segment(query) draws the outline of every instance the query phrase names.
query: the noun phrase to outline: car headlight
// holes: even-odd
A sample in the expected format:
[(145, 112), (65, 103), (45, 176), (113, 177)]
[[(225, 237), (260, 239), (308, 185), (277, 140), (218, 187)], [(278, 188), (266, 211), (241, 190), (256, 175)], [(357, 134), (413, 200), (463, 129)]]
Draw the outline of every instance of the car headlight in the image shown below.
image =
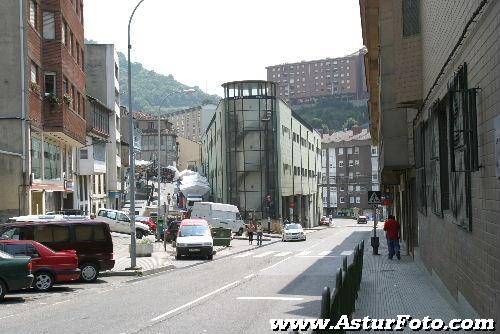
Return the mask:
[(210, 242), (206, 242), (201, 244), (204, 246), (212, 246), (212, 243)]
[(185, 247), (188, 245), (185, 243), (177, 243), (177, 247)]

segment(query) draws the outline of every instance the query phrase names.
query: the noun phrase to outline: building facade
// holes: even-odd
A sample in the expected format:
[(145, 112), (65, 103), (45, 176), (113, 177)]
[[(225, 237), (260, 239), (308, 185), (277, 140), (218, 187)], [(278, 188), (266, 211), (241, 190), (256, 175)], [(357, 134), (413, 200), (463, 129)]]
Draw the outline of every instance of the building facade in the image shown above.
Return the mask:
[(3, 78), (0, 84), (0, 132), (3, 136), (0, 140), (0, 164), (2, 171), (0, 181), (3, 191), (0, 197), (0, 215), (6, 216), (16, 214), (41, 213), (75, 207), (76, 149), (85, 144), (86, 128), (85, 95), (83, 1), (6, 0), (0, 3), (0, 19), (2, 30), (0, 70)]
[[(137, 129), (140, 131), (141, 135), (140, 152), (137, 152), (135, 156), (137, 160), (156, 161), (158, 154), (158, 118), (152, 115), (140, 112), (134, 112), (134, 118), (136, 122)], [(160, 121), (161, 131), (160, 137), (161, 143), (161, 153), (160, 162), (162, 166), (177, 166), (178, 162), (178, 150), (177, 135), (173, 129), (173, 125), (163, 116)]]
[(321, 177), (323, 204), (323, 215), (342, 215), (355, 216), (363, 214), (373, 213), (373, 208), (368, 203), (368, 191), (380, 191), (378, 175), (378, 148), (372, 145), (371, 137), (368, 130), (355, 126), (352, 130), (323, 134), (321, 147), (322, 161)]
[(498, 228), (500, 180), (500, 107), (499, 94), (500, 62), (497, 52), (500, 46), (499, 32), (500, 3), (496, 1), (459, 1), (447, 2), (432, 0), (379, 1), (375, 2), (360, 0), (361, 20), (363, 24), (363, 37), (368, 50), (366, 61), (370, 95), (371, 133), (381, 150), (382, 189), (394, 195), (394, 205), (390, 208), (403, 222), (403, 237), (407, 251), (424, 264), (440, 292), (450, 300), (465, 317), (496, 318), (500, 312), (498, 293), (500, 289), (500, 232)]
[(119, 209), (123, 201), (121, 151), (121, 114), (120, 109), (119, 66), (118, 55), (113, 44), (85, 44), (86, 55), (87, 93), (98, 100), (114, 113), (110, 119), (109, 125), (110, 129), (109, 139), (106, 145), (107, 164), (106, 177), (106, 184), (108, 203), (108, 208)]
[(165, 116), (169, 122), (173, 123), (173, 128), (177, 135), (184, 138), (197, 142), (201, 142), (202, 132), (201, 122), (202, 106), (196, 107), (170, 112)]
[(338, 58), (329, 58), (317, 60), (283, 64), (266, 67), (267, 73), (267, 80), (277, 83), (277, 96), (287, 102), (295, 103), (309, 102), (313, 98), (324, 96), (333, 96), (355, 100), (365, 99), (367, 95), (364, 70), (364, 56), (366, 52), (364, 49), (354, 54)]
[(183, 170), (188, 169), (188, 170), (197, 171), (201, 170), (202, 162), (202, 147), (200, 143), (177, 135), (178, 149), (178, 162), (177, 167), (179, 170)]
[(317, 226), (321, 212), (321, 200), (318, 189), (318, 181), (321, 165), (320, 147), (321, 143), (321, 135), (298, 117), (276, 94), (276, 83), (264, 81), (243, 81), (224, 84), (225, 97), (219, 104), (203, 138), (202, 151), (204, 172), (211, 186), (211, 201), (236, 204), (246, 220), (252, 217), (265, 220), (269, 217), (277, 219), (291, 218), (305, 226)]

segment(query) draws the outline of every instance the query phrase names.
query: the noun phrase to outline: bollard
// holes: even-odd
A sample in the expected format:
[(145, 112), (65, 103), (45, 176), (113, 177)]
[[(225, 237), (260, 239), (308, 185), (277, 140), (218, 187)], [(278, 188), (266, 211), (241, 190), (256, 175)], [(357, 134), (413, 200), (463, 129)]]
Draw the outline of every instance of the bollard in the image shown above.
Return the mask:
[(331, 293), (329, 287), (324, 287), (322, 294), (321, 305), (321, 311), (320, 315), (321, 319), (328, 319), (330, 316)]
[(348, 260), (347, 256), (344, 256), (343, 258), (342, 269), (345, 271), (347, 271)]
[(341, 314), (341, 303), (342, 281), (342, 270), (343, 269), (339, 268), (338, 269), (335, 276), (335, 287), (332, 293), (330, 311), (330, 319), (334, 322), (336, 323), (340, 318)]

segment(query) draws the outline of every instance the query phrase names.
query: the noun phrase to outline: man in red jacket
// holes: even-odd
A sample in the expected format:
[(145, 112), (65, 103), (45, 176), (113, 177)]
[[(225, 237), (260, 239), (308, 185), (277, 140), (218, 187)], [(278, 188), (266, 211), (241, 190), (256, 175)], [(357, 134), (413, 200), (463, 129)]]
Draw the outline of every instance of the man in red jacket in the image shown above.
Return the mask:
[(384, 231), (386, 231), (386, 234), (389, 251), (389, 259), (392, 259), (395, 253), (399, 261), (401, 259), (400, 252), (400, 247), (399, 243), (400, 235), (400, 225), (395, 219), (394, 215), (389, 215), (389, 216), (384, 225)]

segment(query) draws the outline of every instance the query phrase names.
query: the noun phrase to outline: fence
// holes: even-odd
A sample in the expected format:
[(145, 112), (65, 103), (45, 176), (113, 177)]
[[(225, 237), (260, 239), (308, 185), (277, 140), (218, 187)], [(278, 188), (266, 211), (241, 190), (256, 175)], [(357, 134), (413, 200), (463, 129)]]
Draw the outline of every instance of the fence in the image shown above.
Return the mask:
[[(330, 325), (335, 325), (342, 315), (347, 315), (350, 319), (355, 309), (355, 302), (357, 298), (362, 278), (362, 274), (364, 250), (364, 240), (355, 246), (353, 261), (349, 265), (347, 255), (343, 259), (342, 267), (338, 269), (336, 273), (335, 286), (332, 290), (330, 287), (324, 287), (322, 294), (321, 305), (321, 311), (320, 318), (331, 320)], [(325, 330), (321, 333), (344, 333), (344, 330)]]

